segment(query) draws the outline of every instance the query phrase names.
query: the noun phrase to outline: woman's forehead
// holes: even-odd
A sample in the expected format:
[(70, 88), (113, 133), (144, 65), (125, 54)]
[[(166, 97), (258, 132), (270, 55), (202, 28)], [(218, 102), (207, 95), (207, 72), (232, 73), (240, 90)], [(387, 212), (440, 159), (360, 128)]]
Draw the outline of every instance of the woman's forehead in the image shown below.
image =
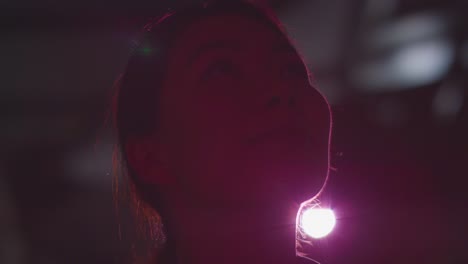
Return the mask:
[(218, 15), (204, 18), (188, 26), (179, 36), (173, 48), (176, 57), (183, 57), (189, 60), (193, 53), (200, 52), (200, 49), (207, 49), (221, 45), (226, 45), (239, 48), (267, 49), (279, 46), (289, 46), (287, 39), (279, 30), (275, 28), (274, 23), (264, 22), (259, 19), (252, 18), (241, 15)]

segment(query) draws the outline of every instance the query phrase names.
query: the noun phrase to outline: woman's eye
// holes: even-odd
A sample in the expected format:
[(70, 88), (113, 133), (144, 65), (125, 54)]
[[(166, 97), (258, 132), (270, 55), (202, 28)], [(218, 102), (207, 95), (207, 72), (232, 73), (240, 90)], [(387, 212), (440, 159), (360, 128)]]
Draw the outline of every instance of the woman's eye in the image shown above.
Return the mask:
[(236, 74), (236, 68), (233, 62), (229, 60), (220, 60), (211, 64), (203, 71), (202, 75), (202, 79), (204, 80), (208, 80), (212, 78), (226, 76), (232, 76)]

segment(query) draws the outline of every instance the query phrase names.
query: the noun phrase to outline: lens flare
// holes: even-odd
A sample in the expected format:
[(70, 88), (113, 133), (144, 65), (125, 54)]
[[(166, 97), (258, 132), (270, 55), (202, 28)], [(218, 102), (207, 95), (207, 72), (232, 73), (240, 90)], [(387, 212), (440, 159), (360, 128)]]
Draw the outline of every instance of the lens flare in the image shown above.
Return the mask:
[(327, 236), (333, 229), (336, 223), (336, 219), (333, 211), (329, 209), (319, 208), (310, 208), (304, 210), (300, 218), (300, 226), (305, 233), (313, 238), (321, 238)]

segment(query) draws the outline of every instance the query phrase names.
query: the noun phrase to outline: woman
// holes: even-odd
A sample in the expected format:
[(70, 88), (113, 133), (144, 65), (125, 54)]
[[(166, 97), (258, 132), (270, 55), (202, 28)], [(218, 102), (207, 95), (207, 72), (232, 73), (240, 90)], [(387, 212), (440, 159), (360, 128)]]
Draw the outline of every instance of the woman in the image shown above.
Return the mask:
[(215, 3), (187, 8), (164, 17), (147, 28), (148, 32), (132, 56), (120, 81), (115, 108), (115, 119), (121, 159), (140, 204), (145, 204), (158, 213), (166, 239), (156, 263), (295, 263), (295, 220), (300, 203), (319, 194), (327, 178), (329, 165), (330, 108), (323, 96), (309, 84), (307, 68), (276, 18), (269, 12), (243, 1), (220, 1)]

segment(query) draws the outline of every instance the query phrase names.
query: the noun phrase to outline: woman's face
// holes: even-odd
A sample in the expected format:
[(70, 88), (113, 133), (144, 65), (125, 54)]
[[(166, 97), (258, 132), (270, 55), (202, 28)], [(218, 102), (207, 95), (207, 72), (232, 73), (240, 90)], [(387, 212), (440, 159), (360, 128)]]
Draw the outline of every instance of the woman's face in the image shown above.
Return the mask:
[(328, 166), (329, 109), (325, 100), (309, 83), (306, 69), (297, 53), (284, 36), (272, 27), (256, 20), (237, 15), (225, 15), (208, 17), (192, 24), (179, 35), (170, 51), (167, 78), (162, 90), (160, 106), (160, 137), (163, 142), (172, 176), (176, 178), (181, 195), (186, 195), (188, 199), (214, 205), (233, 206), (248, 205), (255, 206), (271, 202), (294, 200), (298, 203), (314, 196), (321, 187), (327, 174)]

